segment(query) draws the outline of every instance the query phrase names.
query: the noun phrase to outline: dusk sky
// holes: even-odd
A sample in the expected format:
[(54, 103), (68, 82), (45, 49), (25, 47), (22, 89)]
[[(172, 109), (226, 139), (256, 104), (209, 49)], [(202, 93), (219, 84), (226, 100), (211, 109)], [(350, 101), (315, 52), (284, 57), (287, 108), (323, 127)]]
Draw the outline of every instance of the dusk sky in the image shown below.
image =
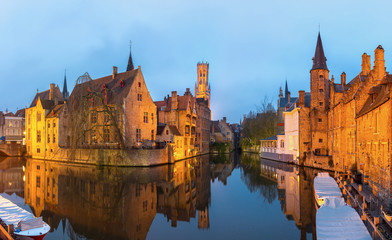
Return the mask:
[(336, 82), (340, 82), (340, 74), (345, 70), (348, 82), (359, 73), (361, 68), (361, 55), (365, 52), (371, 55), (371, 62), (374, 62), (374, 50), (379, 44), (384, 47), (387, 71), (391, 71), (392, 57), (392, 19), (390, 15), (392, 5), (390, 1), (299, 1), (213, 1), (209, 0), (189, 1), (91, 1), (87, 0), (47, 1), (28, 1), (0, 0), (0, 111), (28, 107), (37, 91), (47, 90), (50, 83), (58, 84), (62, 91), (65, 68), (67, 72), (68, 90), (72, 91), (78, 76), (88, 72), (93, 79), (112, 74), (112, 66), (118, 66), (120, 72), (125, 71), (129, 54), (129, 43), (131, 39), (134, 65), (140, 65), (153, 101), (161, 100), (174, 89), (182, 95), (188, 87), (193, 93), (196, 80), (196, 64), (200, 61), (207, 61), (210, 65), (210, 74), (212, 119), (220, 119), (226, 115), (230, 122), (239, 122), (243, 115), (256, 108), (266, 96), (276, 104), (279, 87), (284, 85), (286, 77), (292, 95), (297, 97), (299, 89), (309, 91), (309, 74), (315, 49), (319, 25), (328, 67)]

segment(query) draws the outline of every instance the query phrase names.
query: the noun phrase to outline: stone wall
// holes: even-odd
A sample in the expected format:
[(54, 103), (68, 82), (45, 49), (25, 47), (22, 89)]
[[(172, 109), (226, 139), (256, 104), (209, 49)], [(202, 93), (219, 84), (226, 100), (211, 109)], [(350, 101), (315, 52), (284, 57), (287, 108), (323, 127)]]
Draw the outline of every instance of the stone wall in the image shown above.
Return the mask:
[(60, 161), (71, 163), (88, 164), (94, 165), (111, 166), (153, 166), (170, 163), (174, 163), (175, 160), (173, 156), (172, 149), (169, 147), (162, 149), (131, 149), (127, 150), (109, 149), (77, 149), (61, 148), (52, 156), (44, 158), (47, 160)]

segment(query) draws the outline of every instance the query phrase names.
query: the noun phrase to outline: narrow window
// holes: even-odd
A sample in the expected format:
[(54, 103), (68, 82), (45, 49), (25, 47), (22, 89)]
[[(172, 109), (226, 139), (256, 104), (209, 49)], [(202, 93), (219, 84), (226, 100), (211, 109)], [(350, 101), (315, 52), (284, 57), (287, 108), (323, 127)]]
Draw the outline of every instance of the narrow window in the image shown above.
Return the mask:
[(48, 134), (47, 137), (47, 142), (50, 143), (50, 134)]
[(319, 139), (319, 143), (322, 143), (323, 141), (323, 139)]
[(322, 122), (322, 119), (320, 118), (319, 117), (318, 122)]
[(40, 143), (41, 141), (41, 131), (37, 131), (37, 142)]
[(141, 88), (141, 82), (138, 82), (138, 87)]
[(136, 129), (136, 140), (137, 142), (141, 142), (141, 129)]
[(323, 107), (323, 102), (319, 102), (320, 107)]
[(54, 133), (53, 136), (53, 143), (56, 143), (56, 137)]
[(151, 141), (154, 141), (154, 130), (151, 130)]
[(143, 121), (144, 123), (148, 123), (148, 112), (144, 112)]

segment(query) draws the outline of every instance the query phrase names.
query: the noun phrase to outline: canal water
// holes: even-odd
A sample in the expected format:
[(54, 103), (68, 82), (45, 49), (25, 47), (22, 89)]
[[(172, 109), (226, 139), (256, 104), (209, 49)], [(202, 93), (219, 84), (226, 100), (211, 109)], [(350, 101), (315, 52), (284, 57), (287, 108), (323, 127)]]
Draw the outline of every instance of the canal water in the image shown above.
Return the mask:
[(6, 158), (0, 159), (0, 191), (11, 195), (16, 193), (19, 205), (37, 216), (41, 216), (52, 227), (45, 239), (183, 239), (315, 239), (315, 212), (313, 193), (313, 179), (317, 174), (316, 170), (260, 159), (259, 155), (249, 154), (233, 155), (214, 155), (198, 157), (163, 166), (148, 168), (124, 168), (85, 166), (30, 159)]

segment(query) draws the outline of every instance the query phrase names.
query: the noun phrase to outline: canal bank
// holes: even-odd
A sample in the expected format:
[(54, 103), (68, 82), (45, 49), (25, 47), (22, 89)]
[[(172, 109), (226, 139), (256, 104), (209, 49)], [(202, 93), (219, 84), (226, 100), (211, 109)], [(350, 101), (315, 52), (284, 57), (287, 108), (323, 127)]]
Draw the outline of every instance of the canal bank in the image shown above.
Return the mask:
[(93, 149), (80, 149), (60, 148), (54, 153), (44, 157), (44, 158), (32, 158), (38, 159), (68, 163), (84, 164), (89, 165), (124, 167), (149, 167), (176, 163), (174, 162), (179, 161), (208, 154), (210, 153), (200, 153), (186, 157), (179, 157), (175, 156), (172, 146), (166, 146), (165, 148), (157, 149), (105, 149), (101, 148)]

